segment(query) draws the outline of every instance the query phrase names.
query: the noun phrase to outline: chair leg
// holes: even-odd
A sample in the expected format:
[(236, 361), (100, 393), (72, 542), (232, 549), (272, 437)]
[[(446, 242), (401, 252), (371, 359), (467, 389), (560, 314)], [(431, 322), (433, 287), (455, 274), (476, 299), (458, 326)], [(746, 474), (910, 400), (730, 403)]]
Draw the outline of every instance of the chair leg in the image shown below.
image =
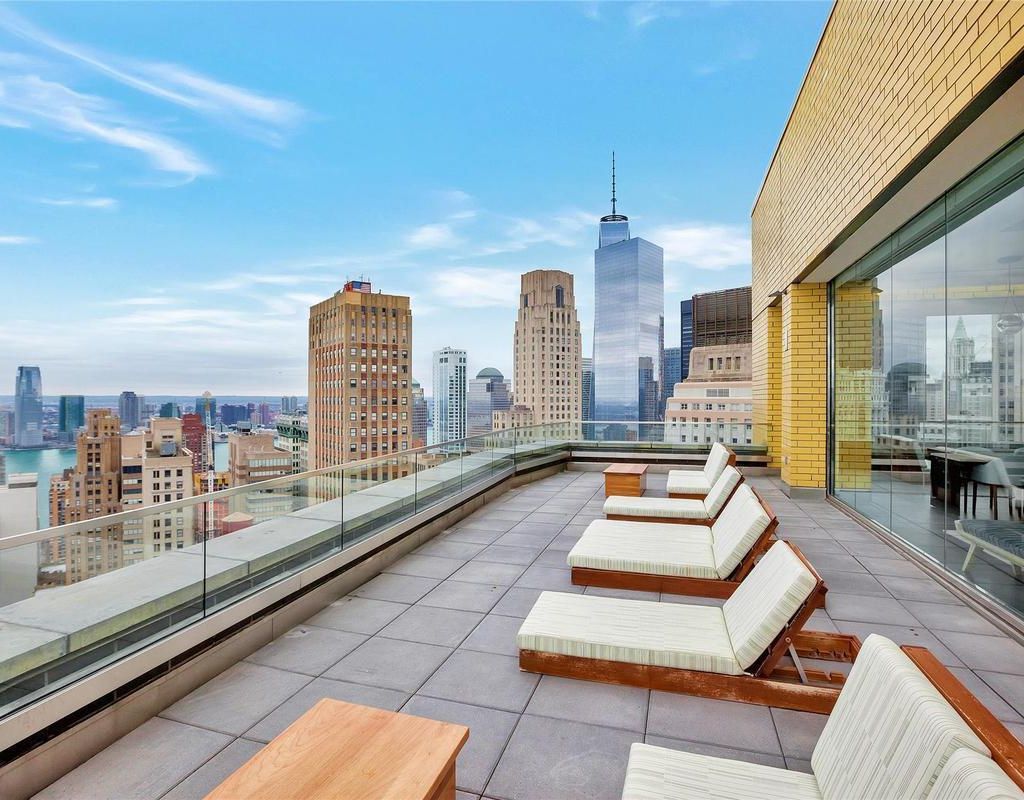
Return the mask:
[(976, 481), (972, 485), (973, 495), (972, 514), (975, 518), (977, 515), (977, 491), (978, 485)]
[(964, 573), (966, 573), (970, 563), (974, 556), (977, 546), (976, 544), (972, 543), (970, 545), (962, 566), (961, 571)]
[(994, 485), (990, 487), (990, 503), (991, 511), (994, 520), (998, 520), (998, 504), (996, 491), (996, 487)]

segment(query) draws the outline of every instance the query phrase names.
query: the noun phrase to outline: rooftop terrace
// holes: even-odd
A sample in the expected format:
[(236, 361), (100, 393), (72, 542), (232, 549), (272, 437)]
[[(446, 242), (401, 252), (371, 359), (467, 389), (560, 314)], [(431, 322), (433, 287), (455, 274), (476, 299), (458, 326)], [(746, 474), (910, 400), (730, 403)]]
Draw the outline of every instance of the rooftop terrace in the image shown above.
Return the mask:
[[(603, 485), (600, 472), (575, 470), (563, 471), (508, 491), (384, 569), (380, 574), (222, 672), (42, 791), (40, 798), (199, 798), (215, 786), (320, 698), (330, 697), (468, 725), (471, 736), (458, 761), (459, 798), (619, 798), (630, 745), (637, 741), (803, 770), (826, 718), (820, 715), (519, 672), (514, 634), (541, 590), (584, 591), (571, 583), (564, 557), (589, 522), (601, 516)], [(1024, 740), (1024, 648), (864, 527), (823, 500), (791, 500), (773, 477), (748, 478), (780, 516), (779, 537), (796, 541), (830, 586), (826, 611), (815, 612), (811, 628), (858, 634), (881, 633), (897, 642), (925, 645), (1015, 733)], [(585, 592), (678, 602), (716, 601), (589, 588)], [(664, 473), (649, 477), (648, 494), (664, 494)]]

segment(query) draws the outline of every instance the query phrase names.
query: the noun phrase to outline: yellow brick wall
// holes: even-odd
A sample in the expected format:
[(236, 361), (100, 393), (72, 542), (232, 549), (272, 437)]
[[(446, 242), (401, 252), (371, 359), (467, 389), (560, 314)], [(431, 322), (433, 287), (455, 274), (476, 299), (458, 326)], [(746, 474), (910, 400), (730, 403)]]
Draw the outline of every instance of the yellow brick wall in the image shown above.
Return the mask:
[(754, 443), (767, 446), (770, 460), (768, 466), (776, 468), (781, 467), (781, 327), (782, 323), (781, 306), (777, 305), (768, 308), (752, 320), (752, 367), (754, 378), (752, 388), (754, 411)]
[[(999, 73), (1024, 51), (1024, 2), (1013, 0), (978, 2), (947, 0), (894, 0), (887, 2), (837, 0), (752, 211), (752, 308), (754, 328), (753, 378), (756, 421), (780, 418), (778, 442), (768, 433), (769, 455), (790, 485), (823, 487), (825, 476), (825, 379), (826, 361), (824, 287), (812, 290), (813, 300), (798, 293), (798, 283), (824, 251)], [(864, 429), (851, 432), (845, 456), (863, 465)], [(772, 313), (781, 314), (778, 347), (770, 337)], [(779, 313), (769, 309), (775, 292), (787, 292)], [(779, 387), (778, 412), (773, 409), (775, 385)], [(814, 337), (806, 344), (796, 341), (806, 333)], [(822, 307), (812, 314), (820, 296)], [(818, 381), (812, 387), (804, 377)], [(813, 400), (818, 407), (804, 409)]]
[(825, 486), (826, 400), (827, 356), (827, 285), (819, 283), (793, 284), (782, 300), (781, 317), (781, 477), (790, 486), (821, 488)]

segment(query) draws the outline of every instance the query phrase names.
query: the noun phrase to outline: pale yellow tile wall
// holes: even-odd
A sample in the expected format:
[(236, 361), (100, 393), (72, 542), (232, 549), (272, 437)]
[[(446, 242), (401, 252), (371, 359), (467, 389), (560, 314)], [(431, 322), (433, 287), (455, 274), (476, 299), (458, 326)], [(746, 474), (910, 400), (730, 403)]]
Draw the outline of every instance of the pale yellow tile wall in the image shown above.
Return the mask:
[(782, 300), (781, 320), (782, 338), (781, 367), (781, 478), (791, 486), (821, 488), (825, 486), (827, 328), (826, 323), (827, 285), (819, 283), (793, 284)]
[[(794, 486), (824, 486), (824, 341), (792, 349), (795, 340), (809, 330), (824, 337), (826, 308), (801, 297), (799, 317), (786, 316), (787, 302), (793, 315), (792, 300), (783, 303), (780, 340), (791, 342), (789, 355), (777, 360), (767, 339), (772, 293), (788, 290), (822, 252), (998, 73), (1024, 49), (1024, 1), (964, 2), (929, 0), (899, 0), (884, 2), (837, 1), (752, 213), (754, 352), (755, 421), (771, 419), (772, 385), (780, 383), (782, 428), (778, 451), (769, 454)], [(797, 379), (805, 374), (822, 377), (820, 408), (808, 413), (813, 422), (820, 415), (822, 435), (797, 433), (791, 426), (802, 418), (800, 408), (809, 398), (788, 396), (789, 389), (804, 390)], [(806, 350), (808, 357), (821, 358), (821, 364), (798, 364), (793, 359)], [(814, 453), (792, 451), (796, 444), (820, 448)], [(811, 308), (818, 308), (820, 319), (807, 318)], [(780, 380), (772, 372), (776, 361), (783, 372)], [(821, 466), (817, 475), (807, 468)]]

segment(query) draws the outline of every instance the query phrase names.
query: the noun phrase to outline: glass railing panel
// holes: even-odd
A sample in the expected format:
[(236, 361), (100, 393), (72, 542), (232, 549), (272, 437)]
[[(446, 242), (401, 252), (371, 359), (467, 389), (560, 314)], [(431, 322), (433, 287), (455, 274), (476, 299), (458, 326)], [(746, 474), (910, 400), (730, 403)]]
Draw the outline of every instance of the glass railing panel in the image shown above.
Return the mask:
[(460, 492), (462, 483), (461, 447), (446, 444), (422, 449), (416, 453), (416, 511), (422, 511)]
[(417, 483), (423, 477), (416, 472), (415, 455), (403, 454), (343, 467), (343, 518), (344, 546), (349, 547), (382, 530), (415, 514), (417, 510)]

